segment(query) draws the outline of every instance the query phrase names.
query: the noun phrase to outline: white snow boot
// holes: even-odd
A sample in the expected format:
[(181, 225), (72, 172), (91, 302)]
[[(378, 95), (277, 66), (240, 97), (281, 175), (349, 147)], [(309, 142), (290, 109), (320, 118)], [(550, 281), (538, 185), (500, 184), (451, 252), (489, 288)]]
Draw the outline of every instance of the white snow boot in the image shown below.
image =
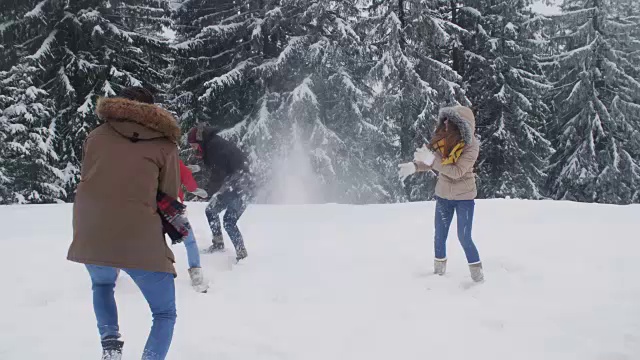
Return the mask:
[(208, 282), (204, 277), (202, 270), (202, 268), (196, 267), (188, 269), (188, 270), (191, 281), (191, 284), (195, 291), (201, 293), (206, 293), (209, 287)]
[(122, 355), (123, 341), (122, 341), (114, 337), (112, 338), (107, 338), (102, 341), (103, 353), (101, 360), (122, 360)]
[(481, 261), (477, 263), (469, 264), (470, 271), (471, 277), (473, 281), (479, 283), (484, 281), (483, 269)]
[(442, 276), (445, 274), (446, 270), (447, 259), (437, 259), (437, 257), (434, 261), (434, 274)]

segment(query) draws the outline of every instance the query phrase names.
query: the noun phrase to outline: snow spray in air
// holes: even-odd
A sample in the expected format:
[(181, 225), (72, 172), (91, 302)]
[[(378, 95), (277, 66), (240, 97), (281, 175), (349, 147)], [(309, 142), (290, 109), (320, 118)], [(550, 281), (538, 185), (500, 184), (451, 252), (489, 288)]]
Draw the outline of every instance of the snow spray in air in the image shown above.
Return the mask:
[(282, 136), (286, 140), (281, 143), (277, 152), (278, 156), (272, 156), (271, 161), (271, 176), (269, 180), (260, 191), (263, 198), (266, 202), (276, 204), (306, 204), (319, 203), (323, 201), (322, 188), (319, 180), (312, 167), (308, 145), (303, 142), (300, 130), (297, 124), (293, 124), (290, 129), (291, 133), (286, 136)]

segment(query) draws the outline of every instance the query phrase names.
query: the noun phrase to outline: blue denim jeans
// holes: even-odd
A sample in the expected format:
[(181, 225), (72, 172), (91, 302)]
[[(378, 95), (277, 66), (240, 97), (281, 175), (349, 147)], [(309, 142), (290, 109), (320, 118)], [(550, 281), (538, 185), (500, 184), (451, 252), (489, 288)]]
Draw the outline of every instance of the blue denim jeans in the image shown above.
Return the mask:
[(236, 249), (244, 248), (244, 243), (242, 235), (237, 225), (237, 223), (247, 207), (246, 201), (241, 193), (230, 188), (217, 194), (213, 195), (205, 211), (213, 236), (221, 236), (222, 232), (219, 215), (226, 209), (223, 219), (224, 223), (224, 227)]
[(193, 228), (190, 228), (189, 235), (185, 238), (184, 243), (186, 249), (189, 267), (192, 268), (197, 267), (201, 267), (200, 255), (194, 233)]
[(475, 204), (475, 200), (449, 200), (437, 198), (435, 214), (435, 237), (434, 246), (436, 259), (446, 259), (446, 243), (450, 226), (453, 218), (454, 212), (457, 213), (457, 228), (458, 238), (462, 246), (469, 264), (480, 262), (479, 253), (471, 237)]
[[(152, 312), (153, 324), (142, 356), (142, 360), (163, 360), (167, 355), (172, 339), (176, 317), (174, 275), (169, 273), (147, 271), (135, 269), (123, 269), (133, 280), (140, 289), (148, 303)], [(117, 269), (112, 267), (92, 265), (87, 264), (86, 267), (90, 275), (92, 283), (94, 312), (96, 316), (99, 333), (102, 339), (109, 337), (120, 338), (117, 309), (114, 294), (115, 285), (118, 274)]]

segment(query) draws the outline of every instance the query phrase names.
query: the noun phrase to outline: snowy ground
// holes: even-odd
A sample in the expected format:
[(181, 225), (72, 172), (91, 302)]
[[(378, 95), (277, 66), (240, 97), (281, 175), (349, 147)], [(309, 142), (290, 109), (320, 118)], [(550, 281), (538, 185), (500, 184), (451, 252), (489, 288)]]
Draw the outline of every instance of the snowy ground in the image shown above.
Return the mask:
[[(431, 276), (433, 203), (386, 206), (252, 206), (241, 222), (250, 256), (247, 262), (229, 269), (226, 254), (204, 257), (205, 272), (215, 281), (209, 294), (196, 294), (188, 284), (184, 246), (175, 247), (178, 262), (178, 323), (169, 359), (264, 360), (422, 360), (426, 359), (523, 360), (640, 360), (640, 270), (639, 207), (596, 206), (557, 202), (479, 201), (474, 232), (485, 265), (486, 283), (470, 287), (467, 269), (453, 230), (449, 242), (450, 272), (444, 277)], [(3, 233), (0, 239), (0, 271), (4, 274), (0, 322), (0, 360), (65, 359), (98, 359), (100, 349), (92, 311), (89, 278), (82, 266), (64, 260), (70, 239), (70, 205), (1, 207)], [(139, 359), (151, 320), (144, 299), (127, 276), (120, 278), (117, 291), (126, 360)], [(202, 246), (206, 244), (208, 236), (201, 204), (189, 207)]]

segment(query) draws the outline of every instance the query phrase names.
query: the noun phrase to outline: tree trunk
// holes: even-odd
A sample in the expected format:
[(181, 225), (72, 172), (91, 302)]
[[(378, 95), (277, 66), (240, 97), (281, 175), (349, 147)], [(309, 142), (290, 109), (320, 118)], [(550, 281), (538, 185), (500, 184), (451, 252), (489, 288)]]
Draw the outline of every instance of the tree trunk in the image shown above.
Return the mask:
[[(605, 81), (602, 75), (604, 72), (602, 66), (603, 55), (602, 52), (603, 51), (602, 47), (600, 43), (596, 45), (597, 47), (595, 55), (596, 57), (596, 67), (598, 70), (598, 74), (594, 80), (595, 88), (601, 89), (601, 88), (605, 87)], [(601, 5), (600, 0), (594, 0), (594, 5), (596, 12), (592, 20), (592, 22), (595, 32), (600, 36), (604, 36), (601, 30), (600, 21), (601, 21), (600, 17)]]
[(400, 44), (402, 50), (404, 51), (405, 47), (405, 38), (404, 33), (406, 24), (405, 13), (404, 0), (398, 0), (398, 14), (401, 25)]
[[(452, 51), (452, 66), (453, 70), (457, 72), (462, 77), (464, 73), (464, 53), (460, 46), (460, 41), (457, 41), (454, 45)], [(450, 3), (452, 19), (452, 23), (456, 24), (456, 25), (460, 26), (458, 19), (458, 12), (457, 5), (455, 0), (451, 0)]]

